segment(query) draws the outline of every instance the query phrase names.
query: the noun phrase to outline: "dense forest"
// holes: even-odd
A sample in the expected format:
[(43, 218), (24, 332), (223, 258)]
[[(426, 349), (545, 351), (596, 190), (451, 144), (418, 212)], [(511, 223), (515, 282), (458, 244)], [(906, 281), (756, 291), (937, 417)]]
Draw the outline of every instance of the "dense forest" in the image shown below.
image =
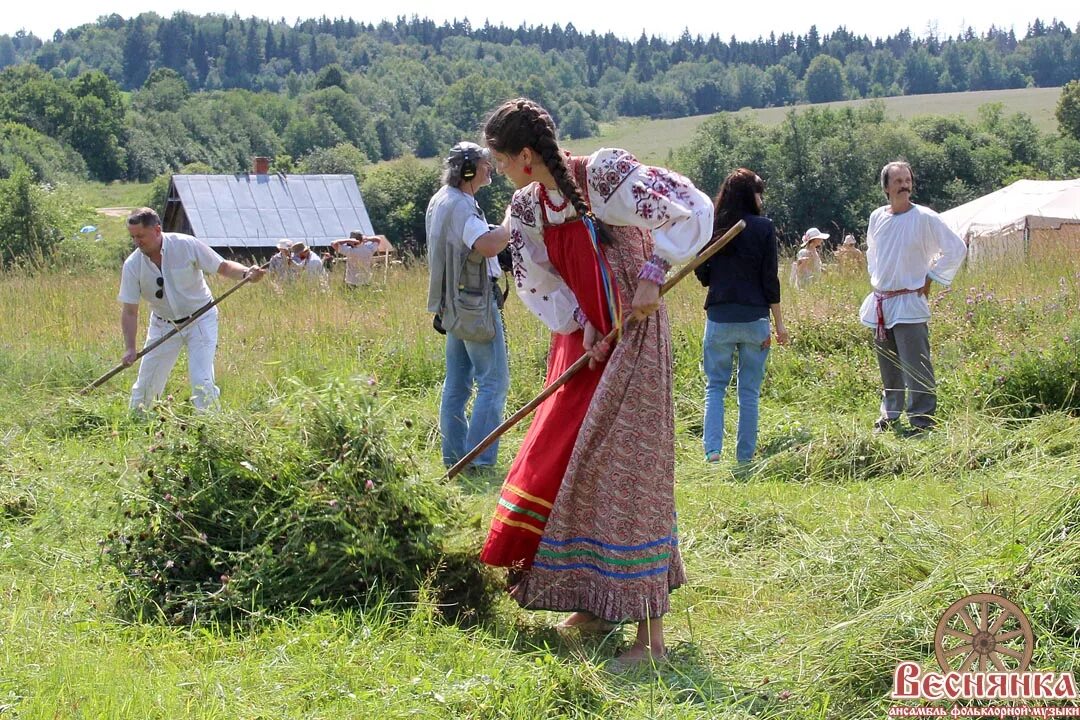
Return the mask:
[[(177, 13), (168, 19), (149, 12), (127, 20), (115, 14), (42, 40), (29, 34), (0, 35), (0, 187), (21, 189), (0, 197), (0, 232), (24, 217), (35, 183), (42, 188), (69, 181), (154, 180), (158, 195), (173, 171), (246, 172), (254, 155), (270, 155), (277, 171), (354, 173), (379, 230), (417, 250), (423, 246), (423, 208), (437, 181), (437, 170), (415, 159), (436, 156), (460, 138), (474, 136), (486, 112), (508, 97), (527, 94), (553, 111), (563, 137), (589, 137), (602, 122), (626, 116), (674, 117), (752, 107), (931, 92), (1067, 85), (1058, 108), (1061, 134), (1041, 134), (1028, 117), (990, 106), (977, 122), (935, 117), (909, 123), (886, 119), (880, 106), (860, 112), (801, 112), (772, 129), (718, 116), (671, 163), (712, 193), (725, 172), (739, 163), (756, 168), (771, 185), (774, 215), (783, 229), (807, 225), (856, 227), (876, 198), (873, 175), (883, 158), (905, 156), (923, 166), (922, 199), (941, 206), (962, 202), (1019, 177), (1063, 177), (1080, 175), (1080, 82), (1080, 33), (1061, 22), (1034, 20), (1023, 37), (996, 29), (954, 37), (914, 37), (908, 29), (876, 40), (838, 29), (831, 34), (779, 35), (748, 42), (685, 34), (676, 41), (579, 33), (572, 25), (473, 28), (467, 21), (441, 25), (414, 17), (376, 25), (325, 18), (294, 23)], [(484, 200), (497, 205), (509, 195), (504, 180)]]
[(246, 167), (253, 153), (297, 161), (315, 150), (347, 143), (372, 162), (410, 154), (430, 158), (460, 136), (474, 133), (485, 111), (509, 95), (526, 94), (553, 110), (564, 137), (593, 135), (599, 122), (622, 116), (675, 117), (734, 109), (865, 97), (1034, 86), (1057, 86), (1080, 77), (1080, 33), (1061, 22), (1032, 21), (1024, 37), (992, 28), (981, 36), (970, 30), (958, 37), (915, 37), (906, 29), (885, 38), (858, 37), (842, 28), (822, 36), (814, 26), (804, 35), (783, 34), (751, 41), (684, 35), (674, 42), (644, 35), (635, 41), (579, 32), (571, 25), (472, 28), (468, 21), (439, 24), (416, 17), (372, 25), (345, 19), (280, 22), (178, 12), (168, 19), (149, 12), (127, 20), (115, 14), (42, 40), (30, 34), (0, 35), (0, 114), (2, 143), (33, 147), (53, 156), (73, 148), (95, 180), (146, 179), (195, 161), (226, 171)]

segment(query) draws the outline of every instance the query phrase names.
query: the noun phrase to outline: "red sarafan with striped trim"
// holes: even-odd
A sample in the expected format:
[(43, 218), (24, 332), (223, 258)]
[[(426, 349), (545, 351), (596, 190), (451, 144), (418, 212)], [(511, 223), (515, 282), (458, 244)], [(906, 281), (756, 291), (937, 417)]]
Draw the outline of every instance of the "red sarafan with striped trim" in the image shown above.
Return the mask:
[[(490, 534), (481, 554), (481, 560), (490, 565), (523, 569), (531, 565), (592, 398), (604, 371), (602, 366), (594, 369), (584, 368), (539, 406), (501, 492)], [(547, 228), (545, 235), (549, 257), (577, 298), (587, 317), (605, 334), (612, 328), (608, 317), (599, 268), (587, 230), (581, 220)], [(583, 351), (583, 333), (579, 331), (568, 335), (554, 335), (549, 355), (545, 386), (557, 378), (579, 358)]]
[[(674, 429), (671, 347), (666, 309), (662, 305), (658, 312), (626, 328), (606, 363), (596, 370), (583, 370), (539, 407), (505, 483), (481, 559), (486, 563), (514, 567), (523, 571), (510, 593), (522, 606), (531, 609), (584, 610), (610, 621), (631, 621), (659, 617), (669, 610), (669, 592), (686, 581), (675, 529), (674, 482)], [(580, 220), (544, 227), (544, 241), (550, 259), (592, 322), (604, 322), (606, 304), (589, 235)], [(652, 234), (636, 227), (608, 227), (613, 243), (601, 247), (623, 307), (630, 307), (640, 268), (653, 253)], [(548, 383), (582, 354), (581, 332), (569, 335), (554, 335), (548, 365)], [(580, 187), (586, 187), (585, 158), (575, 158), (570, 162)], [(619, 168), (593, 168), (605, 182)], [(582, 270), (591, 256), (593, 274)]]

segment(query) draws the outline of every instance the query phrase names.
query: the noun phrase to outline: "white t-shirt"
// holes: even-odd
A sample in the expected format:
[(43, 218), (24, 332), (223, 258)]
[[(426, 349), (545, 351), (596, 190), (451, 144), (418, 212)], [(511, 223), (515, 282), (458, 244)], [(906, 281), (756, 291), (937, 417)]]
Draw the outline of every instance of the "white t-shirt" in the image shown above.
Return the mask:
[[(465, 222), (462, 239), (464, 243), (468, 248), (473, 249), (476, 241), (490, 230), (488, 223), (481, 217), (474, 215), (470, 215)], [(489, 273), (492, 278), (497, 278), (501, 277), (503, 273), (497, 257), (488, 257), (487, 262)]]
[[(121, 303), (137, 305), (141, 299), (146, 300), (155, 315), (166, 320), (176, 320), (187, 317), (213, 299), (203, 273), (216, 273), (225, 259), (201, 241), (189, 235), (177, 233), (162, 233), (161, 270), (140, 250), (133, 251), (124, 262), (118, 299)], [(155, 295), (159, 289), (164, 290), (160, 299)], [(158, 278), (164, 282), (159, 287)]]
[(371, 281), (371, 268), (375, 252), (379, 246), (378, 242), (371, 240), (367, 240), (356, 247), (344, 244), (338, 246), (338, 251), (346, 260), (344, 282), (349, 285), (363, 285)]

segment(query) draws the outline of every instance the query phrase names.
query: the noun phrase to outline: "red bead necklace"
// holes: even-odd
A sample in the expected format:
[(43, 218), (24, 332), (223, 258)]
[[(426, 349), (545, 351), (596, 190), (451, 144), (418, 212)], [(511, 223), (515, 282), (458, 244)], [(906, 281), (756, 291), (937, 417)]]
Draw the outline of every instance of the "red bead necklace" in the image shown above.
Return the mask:
[(566, 208), (569, 202), (569, 198), (564, 198), (561, 204), (557, 205), (553, 203), (550, 199), (545, 186), (540, 182), (540, 198), (544, 205), (553, 212), (560, 212)]

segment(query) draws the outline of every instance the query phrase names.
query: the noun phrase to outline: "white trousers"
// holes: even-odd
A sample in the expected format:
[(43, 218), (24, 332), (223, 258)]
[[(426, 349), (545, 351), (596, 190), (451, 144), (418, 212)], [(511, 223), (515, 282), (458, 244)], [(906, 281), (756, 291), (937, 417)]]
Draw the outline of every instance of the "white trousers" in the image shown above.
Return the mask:
[[(215, 383), (214, 363), (218, 334), (218, 308), (213, 308), (194, 323), (172, 337), (141, 359), (136, 380), (132, 388), (130, 408), (137, 411), (145, 411), (151, 408), (163, 392), (169, 376), (177, 360), (181, 347), (187, 347), (189, 375), (192, 391), (192, 402), (197, 409), (204, 410), (215, 404), (220, 392)], [(173, 329), (172, 323), (151, 314), (144, 348)]]

